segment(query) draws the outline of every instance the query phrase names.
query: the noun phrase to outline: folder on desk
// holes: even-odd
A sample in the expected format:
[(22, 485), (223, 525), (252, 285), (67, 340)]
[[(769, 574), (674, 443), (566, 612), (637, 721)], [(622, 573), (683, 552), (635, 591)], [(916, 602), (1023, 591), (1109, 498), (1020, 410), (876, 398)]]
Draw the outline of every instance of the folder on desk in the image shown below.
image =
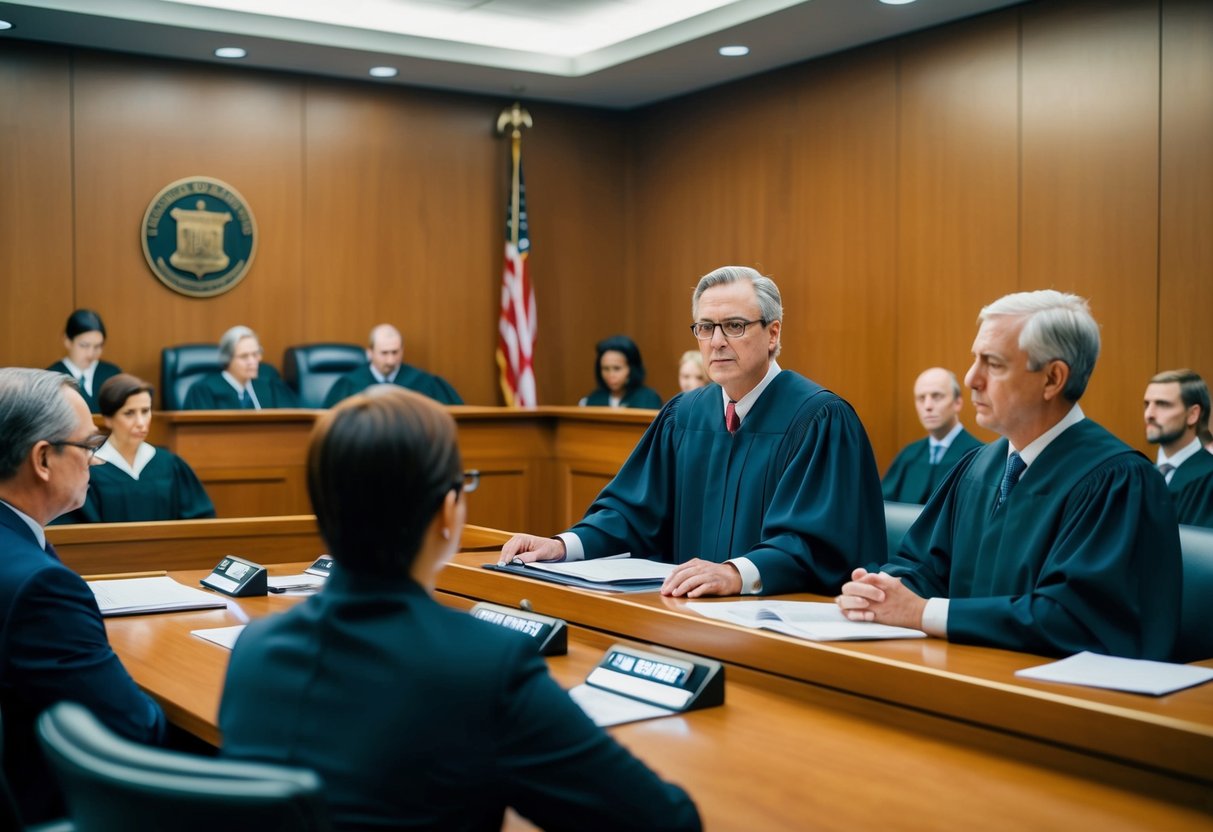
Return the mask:
[(485, 568), (531, 578), (590, 590), (613, 592), (646, 592), (658, 590), (674, 568), (674, 564), (622, 556), (613, 556), (579, 561), (496, 564), (486, 564)]
[(703, 616), (756, 629), (764, 629), (811, 641), (875, 640), (926, 637), (926, 633), (915, 629), (885, 625), (873, 622), (857, 622), (847, 619), (834, 603), (766, 600), (761, 601), (710, 602), (696, 601), (688, 602), (686, 607)]
[(227, 601), (219, 596), (183, 585), (167, 576), (140, 578), (90, 581), (88, 585), (96, 597), (102, 616), (113, 616), (226, 607)]

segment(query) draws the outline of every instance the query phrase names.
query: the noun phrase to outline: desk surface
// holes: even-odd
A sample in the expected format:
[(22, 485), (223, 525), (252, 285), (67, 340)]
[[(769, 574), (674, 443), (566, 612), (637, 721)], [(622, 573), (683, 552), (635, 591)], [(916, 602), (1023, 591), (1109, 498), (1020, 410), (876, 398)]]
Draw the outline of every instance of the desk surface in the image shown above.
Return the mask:
[[(1213, 818), (1198, 811), (940, 737), (888, 724), (874, 711), (837, 706), (853, 697), (775, 674), (738, 666), (729, 666), (725, 707), (610, 729), (616, 737), (665, 776), (689, 788), (710, 829), (857, 829), (889, 823), (899, 829), (979, 826), (985, 829), (1071, 829), (1082, 823), (1104, 830), (1213, 828)], [(218, 740), (216, 720), (228, 651), (190, 635), (192, 629), (233, 625), (288, 607), (297, 599), (276, 596), (232, 600), (226, 609), (107, 619), (111, 642), (138, 683), (160, 700), (172, 721), (214, 744)], [(616, 636), (573, 626), (569, 656), (550, 659), (553, 673), (565, 687), (578, 683)], [(183, 583), (194, 584), (205, 571), (174, 573)], [(439, 593), (442, 600), (455, 606), (469, 607), (471, 600)], [(286, 564), (270, 569), (279, 575), (298, 571), (306, 564)], [(657, 609), (650, 598), (632, 604), (664, 614), (673, 611)]]

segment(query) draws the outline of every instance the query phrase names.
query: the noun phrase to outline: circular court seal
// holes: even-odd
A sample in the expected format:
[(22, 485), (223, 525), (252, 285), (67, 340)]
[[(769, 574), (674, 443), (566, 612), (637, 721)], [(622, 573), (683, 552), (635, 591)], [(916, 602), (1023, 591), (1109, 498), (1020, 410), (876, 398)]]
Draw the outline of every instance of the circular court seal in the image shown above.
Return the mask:
[(141, 226), (142, 247), (148, 263), (156, 277), (172, 290), (192, 297), (211, 297), (227, 292), (242, 280), (251, 265), (256, 250), (257, 230), (255, 220), (245, 200), (233, 187), (217, 179), (198, 176), (180, 179), (166, 186), (150, 201)]

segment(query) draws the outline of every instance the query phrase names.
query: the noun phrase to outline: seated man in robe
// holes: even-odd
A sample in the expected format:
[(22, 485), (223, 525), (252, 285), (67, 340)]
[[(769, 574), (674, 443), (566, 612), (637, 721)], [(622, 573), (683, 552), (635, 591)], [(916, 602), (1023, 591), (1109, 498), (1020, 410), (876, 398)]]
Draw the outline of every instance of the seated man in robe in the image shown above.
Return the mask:
[(978, 424), (1003, 436), (959, 462), (932, 496), (891, 561), (875, 572), (857, 569), (836, 600), (848, 618), (916, 628), (950, 640), (1049, 655), (1066, 655), (1085, 650), (1133, 658), (1168, 659), (1177, 634), (1181, 599), (1181, 565), (1177, 522), (1163, 481), (1145, 457), (1084, 416), (1079, 403), (1099, 353), (1099, 330), (1083, 298), (1050, 290), (1009, 295), (984, 308), (973, 348), (974, 362), (967, 375)]
[(390, 383), (418, 392), (443, 404), (460, 405), (464, 403), (461, 397), (446, 380), (402, 362), (402, 337), (399, 331), (389, 324), (380, 324), (371, 330), (367, 352), (368, 364), (352, 371), (336, 381), (325, 399), (324, 406), (329, 407), (375, 384)]
[(502, 547), (502, 561), (573, 560), (625, 553), (678, 563), (661, 592), (676, 596), (772, 594), (800, 591), (834, 594), (856, 565), (882, 558), (887, 549), (882, 501), (873, 453), (863, 426), (848, 402), (804, 377), (778, 366), (783, 310), (776, 283), (747, 267), (723, 267), (702, 277), (692, 297), (692, 328), (713, 383), (678, 395), (665, 405), (612, 482), (606, 486), (579, 523), (556, 539), (518, 534)]
[(964, 454), (983, 444), (960, 425), (959, 416), (963, 403), (960, 385), (953, 372), (936, 366), (921, 373), (914, 384), (914, 398), (919, 420), (929, 436), (907, 446), (897, 455), (881, 483), (884, 499), (898, 502), (922, 504)]
[(1199, 435), (1209, 428), (1210, 396), (1206, 384), (1198, 374), (1188, 369), (1161, 372), (1152, 378), (1145, 392), (1145, 416), (1147, 441), (1158, 445), (1157, 464), (1175, 501), (1178, 520), (1180, 524), (1213, 527), (1213, 454), (1206, 453)]

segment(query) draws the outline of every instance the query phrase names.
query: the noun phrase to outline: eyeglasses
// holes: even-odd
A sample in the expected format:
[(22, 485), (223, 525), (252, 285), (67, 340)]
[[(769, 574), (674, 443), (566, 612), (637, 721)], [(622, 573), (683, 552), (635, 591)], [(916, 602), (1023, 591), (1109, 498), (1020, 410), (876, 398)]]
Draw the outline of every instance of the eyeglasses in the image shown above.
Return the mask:
[(476, 491), (480, 483), (480, 471), (476, 469), (471, 469), (463, 472), (462, 479), (451, 486), (457, 493), (460, 492), (467, 494)]
[(47, 443), (55, 447), (71, 446), (80, 448), (86, 452), (89, 460), (92, 460), (95, 455), (108, 439), (106, 435), (98, 434), (89, 437), (83, 442), (79, 442), (64, 440), (51, 442)]
[(701, 341), (707, 341), (712, 339), (716, 328), (719, 327), (726, 338), (739, 338), (744, 336), (748, 326), (758, 323), (765, 327), (769, 322), (763, 319), (752, 320), (730, 319), (719, 322), (702, 321), (691, 324), (690, 329), (697, 339)]

